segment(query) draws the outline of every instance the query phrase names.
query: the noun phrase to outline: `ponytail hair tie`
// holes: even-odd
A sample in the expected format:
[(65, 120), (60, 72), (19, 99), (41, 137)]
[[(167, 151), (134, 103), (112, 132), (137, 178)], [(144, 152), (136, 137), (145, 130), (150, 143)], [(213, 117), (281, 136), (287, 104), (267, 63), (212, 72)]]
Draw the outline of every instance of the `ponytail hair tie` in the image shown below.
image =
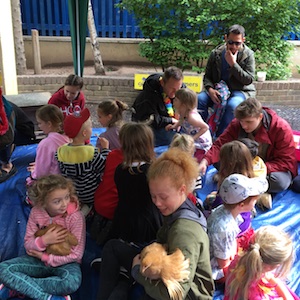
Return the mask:
[(251, 250), (255, 250), (259, 251), (260, 249), (260, 245), (257, 243), (253, 244), (251, 244), (250, 247)]

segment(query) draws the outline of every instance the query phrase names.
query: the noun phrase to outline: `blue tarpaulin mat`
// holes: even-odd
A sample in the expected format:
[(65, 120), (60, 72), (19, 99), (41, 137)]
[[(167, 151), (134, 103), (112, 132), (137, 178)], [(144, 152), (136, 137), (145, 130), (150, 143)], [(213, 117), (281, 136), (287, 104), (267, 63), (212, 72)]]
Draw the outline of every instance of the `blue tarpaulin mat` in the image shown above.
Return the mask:
[[(29, 174), (26, 169), (29, 163), (34, 161), (37, 145), (29, 145), (27, 146), (20, 146), (15, 149), (12, 158), (14, 164), (17, 168), (18, 172), (6, 182), (0, 184), (0, 222), (1, 226), (0, 237), (0, 261), (6, 260), (11, 258), (25, 254), (23, 243), (26, 227), (26, 223), (31, 209), (23, 203), (26, 195), (25, 179)], [(279, 226), (288, 232), (292, 237), (294, 241), (295, 251), (295, 261), (291, 271), (287, 279), (289, 287), (300, 296), (300, 195), (288, 190), (276, 195), (273, 199), (273, 208), (268, 211), (262, 211), (257, 209), (258, 215), (252, 220), (252, 224), (255, 230), (264, 225), (272, 225)], [(81, 287), (72, 297), (73, 300), (92, 300), (96, 298), (99, 276), (90, 266), (90, 262), (101, 254), (101, 248), (97, 246), (93, 240), (87, 234), (87, 242), (82, 265), (83, 279)], [(213, 182), (212, 177), (216, 170), (210, 166), (204, 181), (204, 187), (198, 193), (199, 197), (203, 200), (207, 194), (216, 189), (216, 186)], [(93, 129), (94, 134), (90, 142), (95, 145), (96, 139), (95, 134), (99, 134), (104, 129)], [(222, 291), (216, 291), (214, 299), (219, 300), (223, 299), (223, 295)], [(158, 147), (156, 150), (157, 155), (165, 151), (167, 147)], [(136, 299), (135, 295), (138, 289), (132, 291), (131, 299)]]

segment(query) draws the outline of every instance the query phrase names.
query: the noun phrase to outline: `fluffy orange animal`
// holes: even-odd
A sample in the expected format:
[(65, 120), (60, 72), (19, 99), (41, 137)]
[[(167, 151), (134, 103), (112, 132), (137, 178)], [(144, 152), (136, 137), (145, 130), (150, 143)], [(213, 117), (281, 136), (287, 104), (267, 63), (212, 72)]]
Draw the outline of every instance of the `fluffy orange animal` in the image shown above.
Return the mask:
[(164, 245), (154, 242), (143, 249), (141, 253), (141, 261), (140, 272), (146, 277), (152, 280), (161, 279), (167, 288), (171, 299), (176, 300), (183, 300), (183, 291), (182, 287), (179, 283), (188, 280), (190, 272), (188, 269), (189, 265), (189, 259), (185, 259), (184, 255), (180, 249), (176, 249), (172, 254), (168, 254)]
[[(61, 256), (65, 256), (70, 254), (71, 252), (71, 247), (74, 246), (78, 245), (78, 241), (76, 237), (71, 233), (68, 231), (64, 242), (48, 245), (46, 248), (46, 253)], [(61, 229), (65, 229), (62, 226), (57, 224), (53, 223), (42, 229), (39, 229), (35, 234), (36, 237), (42, 236), (50, 229), (54, 227)]]

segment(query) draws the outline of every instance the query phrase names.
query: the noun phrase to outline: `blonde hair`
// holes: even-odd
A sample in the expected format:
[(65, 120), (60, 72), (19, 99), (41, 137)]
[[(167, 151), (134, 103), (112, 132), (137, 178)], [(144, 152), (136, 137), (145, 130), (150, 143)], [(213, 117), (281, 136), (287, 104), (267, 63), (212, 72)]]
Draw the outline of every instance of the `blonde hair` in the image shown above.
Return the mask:
[(253, 281), (259, 281), (264, 273), (264, 265), (272, 266), (276, 269), (275, 274), (276, 277), (284, 278), (290, 270), (293, 260), (293, 244), (292, 240), (288, 234), (279, 228), (274, 226), (269, 225), (260, 228), (255, 232), (254, 239), (248, 250), (239, 260), (236, 266), (229, 274), (226, 283), (228, 282), (228, 289), (226, 293), (229, 297), (229, 299), (248, 299), (248, 295), (250, 286)]
[(239, 141), (235, 140), (223, 145), (220, 150), (220, 154), (219, 158), (220, 164), (218, 186), (220, 187), (224, 179), (230, 175), (235, 173), (244, 175), (251, 178), (255, 176), (254, 175), (252, 160), (252, 156), (250, 151), (246, 145)]
[(98, 106), (98, 111), (100, 111), (105, 115), (111, 115), (112, 117), (108, 124), (108, 128), (114, 126), (118, 123), (122, 123), (123, 117), (123, 111), (127, 110), (129, 106), (125, 103), (121, 101), (117, 100), (106, 100), (101, 102), (100, 102)]
[(50, 175), (41, 177), (35, 181), (33, 183), (28, 189), (28, 194), (29, 198), (33, 201), (34, 205), (42, 207), (44, 206), (50, 193), (58, 189), (68, 189), (70, 193), (71, 202), (77, 202), (76, 191), (72, 181), (70, 179), (66, 178), (61, 175), (57, 174)]
[(176, 90), (175, 96), (180, 102), (186, 106), (188, 110), (192, 110), (197, 107), (197, 95), (193, 90), (186, 88), (182, 88), (177, 91)]
[(53, 128), (57, 130), (57, 132), (62, 133), (63, 133), (63, 123), (64, 117), (62, 112), (58, 106), (51, 104), (47, 104), (37, 109), (36, 113), (36, 117), (45, 122), (50, 122)]
[(137, 161), (139, 167), (141, 162), (150, 163), (155, 159), (154, 144), (154, 137), (153, 132), (149, 125), (143, 123), (129, 122), (124, 124), (121, 128), (119, 133), (119, 137), (123, 154), (124, 159), (122, 164), (124, 168), (129, 168), (130, 171), (132, 171), (132, 163)]
[(186, 193), (188, 194), (193, 190), (196, 178), (199, 174), (198, 165), (197, 161), (192, 156), (178, 148), (171, 148), (165, 152), (161, 155), (153, 162), (148, 171), (147, 175), (148, 181), (153, 180), (157, 178), (162, 178), (169, 177), (175, 188), (179, 189), (182, 185), (186, 185), (187, 188)]
[(194, 155), (195, 149), (195, 143), (193, 137), (187, 134), (182, 134), (176, 133), (173, 138), (170, 144), (170, 148), (172, 148), (176, 147), (186, 152), (188, 152), (192, 155)]

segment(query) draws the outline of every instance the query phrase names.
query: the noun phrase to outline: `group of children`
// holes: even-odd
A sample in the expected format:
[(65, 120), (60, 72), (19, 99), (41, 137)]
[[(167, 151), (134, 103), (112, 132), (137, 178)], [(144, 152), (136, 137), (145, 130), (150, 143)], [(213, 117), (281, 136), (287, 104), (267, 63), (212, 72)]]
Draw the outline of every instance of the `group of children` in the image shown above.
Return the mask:
[[(212, 144), (209, 128), (196, 111), (197, 95), (189, 89), (180, 89), (175, 93), (174, 107), (179, 117), (178, 122), (165, 128), (182, 132), (174, 137), (169, 149), (157, 158), (155, 157), (153, 132), (147, 123), (123, 122), (123, 112), (128, 106), (119, 100), (101, 102), (98, 107), (99, 121), (107, 130), (98, 137), (96, 147), (89, 144), (92, 132), (92, 124), (89, 110), (85, 108), (81, 90), (82, 80), (74, 75), (70, 75), (61, 89), (49, 100), (49, 104), (39, 109), (36, 114), (38, 124), (47, 136), (37, 147), (36, 160), (27, 168), (31, 175), (26, 179), (29, 197), (33, 204), (28, 221), (25, 238), (26, 255), (0, 263), (0, 300), (23, 294), (32, 298), (50, 300), (71, 299), (69, 295), (79, 288), (81, 281), (80, 265), (85, 246), (86, 221), (92, 216), (89, 230), (98, 243), (104, 245), (101, 257), (100, 279), (97, 299), (126, 299), (131, 286), (135, 281), (144, 288), (143, 299), (171, 299), (168, 290), (160, 278), (149, 280), (141, 272), (141, 260), (140, 253), (143, 247), (155, 241), (164, 245), (168, 254), (180, 249), (188, 262), (189, 279), (180, 283), (183, 299), (212, 299), (216, 283), (225, 283), (225, 299), (298, 299), (279, 278), (284, 278), (292, 264), (293, 248), (291, 237), (278, 228), (267, 225), (254, 232), (251, 226), (251, 211), (256, 203), (267, 190), (268, 185), (261, 161), (249, 150), (254, 145), (246, 141), (234, 141), (223, 146), (220, 155), (220, 168), (217, 191), (208, 217), (204, 214), (205, 206), (196, 199), (196, 190), (202, 186), (198, 163)], [(68, 255), (62, 256), (49, 253), (47, 246), (64, 242), (69, 231), (76, 237), (77, 243)], [(60, 224), (63, 228), (51, 228), (40, 238), (35, 233), (51, 224)]]

